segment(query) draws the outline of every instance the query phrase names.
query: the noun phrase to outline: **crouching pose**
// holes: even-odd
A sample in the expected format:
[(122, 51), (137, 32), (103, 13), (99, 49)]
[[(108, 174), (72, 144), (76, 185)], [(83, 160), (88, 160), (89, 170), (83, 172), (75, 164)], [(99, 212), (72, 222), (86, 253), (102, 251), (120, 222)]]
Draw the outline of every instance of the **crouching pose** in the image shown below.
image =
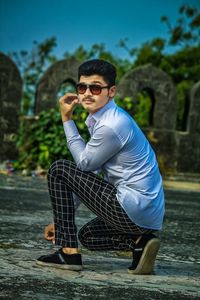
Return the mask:
[[(45, 230), (45, 237), (53, 242), (61, 248), (53, 254), (44, 255), (36, 260), (39, 265), (78, 271), (82, 269), (82, 262), (78, 239), (83, 246), (90, 250), (132, 250), (133, 258), (127, 272), (134, 274), (150, 274), (153, 269), (156, 256), (160, 246), (160, 242), (155, 233), (161, 229), (164, 215), (164, 197), (161, 177), (155, 155), (148, 141), (132, 117), (115, 103), (114, 98), (116, 91), (115, 79), (116, 75), (116, 68), (111, 64), (103, 60), (96, 59), (87, 61), (80, 65), (78, 72), (77, 94), (68, 93), (59, 99), (62, 120), (68, 147), (75, 161), (59, 160), (53, 163), (48, 173), (48, 181), (49, 193), (53, 209), (54, 223), (47, 226)], [(86, 122), (90, 135), (88, 143), (83, 140), (73, 120), (74, 107), (80, 103), (89, 113)], [(77, 198), (97, 216), (78, 231), (75, 224), (75, 206)], [(98, 176), (99, 171), (103, 172), (104, 179)]]

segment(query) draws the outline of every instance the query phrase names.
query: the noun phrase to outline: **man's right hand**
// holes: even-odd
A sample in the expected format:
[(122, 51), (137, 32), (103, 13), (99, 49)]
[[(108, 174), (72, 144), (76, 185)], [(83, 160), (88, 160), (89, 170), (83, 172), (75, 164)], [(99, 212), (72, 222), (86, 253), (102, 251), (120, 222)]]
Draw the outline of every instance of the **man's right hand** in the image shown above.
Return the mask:
[(66, 93), (64, 96), (59, 99), (59, 103), (60, 107), (61, 117), (63, 122), (70, 120), (72, 118), (72, 114), (75, 107), (79, 102), (78, 95), (73, 93)]
[(48, 225), (47, 225), (44, 230), (44, 238), (49, 241), (52, 241), (54, 244), (55, 238), (55, 227), (53, 223), (52, 223)]

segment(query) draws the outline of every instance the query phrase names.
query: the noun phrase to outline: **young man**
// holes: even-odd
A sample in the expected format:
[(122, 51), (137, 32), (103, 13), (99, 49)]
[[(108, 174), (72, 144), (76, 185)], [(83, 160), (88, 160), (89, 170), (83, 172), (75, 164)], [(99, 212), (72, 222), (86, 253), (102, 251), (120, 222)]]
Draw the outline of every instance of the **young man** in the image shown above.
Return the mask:
[[(78, 234), (79, 239), (82, 245), (91, 250), (133, 250), (133, 261), (128, 269), (128, 273), (139, 274), (150, 274), (153, 269), (155, 259), (159, 249), (160, 241), (153, 233), (161, 229), (164, 215), (164, 198), (161, 177), (155, 155), (149, 143), (131, 116), (115, 104), (113, 98), (116, 93), (115, 79), (116, 75), (115, 66), (105, 61), (96, 59), (84, 62), (79, 68), (78, 74), (77, 95), (69, 93), (59, 99), (62, 120), (68, 147), (73, 156), (75, 163), (65, 160), (59, 160), (53, 163), (48, 174), (49, 192), (52, 204), (54, 217), (54, 223), (45, 228), (45, 237), (61, 247), (56, 253), (39, 257), (36, 264), (72, 270), (82, 270), (82, 261), (78, 246), (77, 231), (75, 223), (75, 198), (79, 198), (97, 217), (81, 228)], [(73, 120), (73, 110), (79, 102), (89, 113), (86, 123), (91, 136), (87, 145), (81, 137)], [(103, 181), (98, 175), (99, 170), (103, 172), (105, 176)]]

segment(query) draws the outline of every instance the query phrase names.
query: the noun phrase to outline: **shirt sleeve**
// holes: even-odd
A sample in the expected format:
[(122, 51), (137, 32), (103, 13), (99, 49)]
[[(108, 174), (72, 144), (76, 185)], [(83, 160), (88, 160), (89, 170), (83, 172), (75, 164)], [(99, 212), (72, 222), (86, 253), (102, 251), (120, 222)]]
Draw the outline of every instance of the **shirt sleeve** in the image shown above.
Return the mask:
[(70, 120), (64, 123), (64, 127), (65, 133), (67, 140), (68, 147), (78, 167), (79, 168), (84, 171), (94, 171), (101, 168), (101, 166), (120, 150), (122, 146), (122, 144), (119, 138), (116, 134), (113, 129), (109, 127), (104, 125), (100, 126), (94, 131), (93, 135), (87, 144), (84, 141), (80, 135), (76, 126), (74, 122)]

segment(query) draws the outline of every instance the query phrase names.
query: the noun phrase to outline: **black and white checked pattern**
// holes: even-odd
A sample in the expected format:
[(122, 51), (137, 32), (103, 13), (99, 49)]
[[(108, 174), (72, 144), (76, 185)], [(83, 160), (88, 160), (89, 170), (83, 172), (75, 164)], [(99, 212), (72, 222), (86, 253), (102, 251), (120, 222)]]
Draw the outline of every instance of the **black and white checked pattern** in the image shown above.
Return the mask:
[(80, 170), (73, 162), (65, 160), (59, 160), (53, 163), (48, 173), (48, 180), (49, 192), (52, 204), (54, 217), (55, 229), (55, 244), (63, 247), (78, 248), (77, 229), (75, 223), (75, 210), (72, 192), (76, 194), (81, 200), (94, 214), (98, 217), (91, 221), (81, 228), (79, 232), (79, 239), (82, 244), (89, 249), (94, 250), (112, 250), (116, 249), (121, 250), (128, 250), (134, 248), (134, 241), (135, 237), (151, 232), (151, 230), (139, 227), (131, 221), (121, 206), (116, 197), (116, 188), (112, 185), (91, 172), (85, 172)]

